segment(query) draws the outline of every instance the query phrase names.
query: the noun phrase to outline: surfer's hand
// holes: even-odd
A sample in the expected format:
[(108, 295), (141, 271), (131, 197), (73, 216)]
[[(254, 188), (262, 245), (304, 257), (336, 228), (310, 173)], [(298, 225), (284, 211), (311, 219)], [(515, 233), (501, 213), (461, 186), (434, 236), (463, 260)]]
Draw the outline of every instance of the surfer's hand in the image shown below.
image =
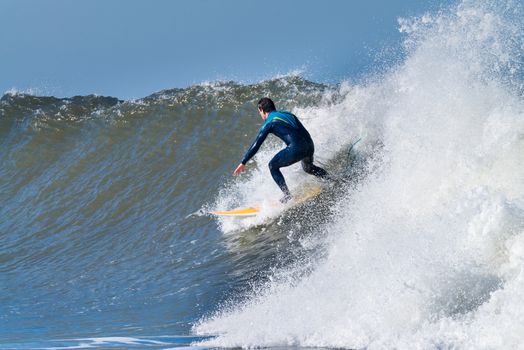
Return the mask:
[(237, 176), (238, 175), (245, 170), (246, 166), (245, 164), (240, 163), (235, 170), (233, 174), (233, 175)]

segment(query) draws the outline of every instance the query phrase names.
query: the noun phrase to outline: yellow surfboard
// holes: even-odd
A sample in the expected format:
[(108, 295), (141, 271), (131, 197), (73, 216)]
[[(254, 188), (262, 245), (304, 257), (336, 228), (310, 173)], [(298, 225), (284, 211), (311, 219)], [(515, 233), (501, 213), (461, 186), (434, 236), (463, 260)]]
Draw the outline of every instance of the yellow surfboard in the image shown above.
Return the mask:
[(256, 216), (260, 211), (261, 210), (257, 207), (249, 207), (245, 208), (238, 208), (227, 211), (212, 211), (208, 213), (216, 215), (221, 216), (236, 216), (240, 217), (245, 216)]
[[(245, 217), (246, 217), (259, 215), (260, 211), (260, 206), (254, 206), (252, 207), (241, 207), (226, 211), (213, 211), (208, 213), (219, 216)], [(293, 200), (286, 204), (277, 204), (285, 210), (289, 209), (306, 201), (311, 198), (317, 196), (322, 191), (321, 187), (313, 187), (297, 195)]]

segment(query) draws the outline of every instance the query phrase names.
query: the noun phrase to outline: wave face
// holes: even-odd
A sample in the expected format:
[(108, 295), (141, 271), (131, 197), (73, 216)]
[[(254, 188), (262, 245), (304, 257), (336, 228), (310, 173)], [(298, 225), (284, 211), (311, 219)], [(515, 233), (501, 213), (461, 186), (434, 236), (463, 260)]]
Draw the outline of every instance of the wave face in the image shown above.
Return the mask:
[[(213, 219), (203, 215), (189, 215), (214, 204), (222, 184), (227, 182), (257, 129), (256, 101), (262, 96), (271, 95), (285, 109), (318, 105), (329, 95), (330, 88), (292, 75), (251, 85), (223, 82), (197, 85), (186, 89), (166, 90), (136, 101), (121, 101), (115, 98), (90, 96), (68, 98), (40, 97), (11, 92), (0, 99), (0, 197), (0, 280), (0, 314), (2, 346), (22, 348), (69, 346), (87, 343), (91, 346), (121, 346), (118, 341), (109, 345), (99, 339), (147, 339), (151, 336), (177, 335), (173, 339), (186, 339), (192, 323), (213, 310), (227, 297), (243, 290), (276, 260), (275, 250), (267, 249), (266, 259), (250, 250), (232, 252), (224, 241), (224, 236)], [(141, 346), (156, 343), (136, 341)]]
[[(522, 348), (524, 344), (524, 184), (524, 135), (523, 66), (524, 29), (522, 5), (513, 2), (465, 1), (452, 7), (419, 18), (400, 20), (400, 30), (405, 32), (404, 49), (405, 58), (394, 67), (358, 85), (341, 85), (339, 92), (341, 99), (330, 104), (295, 109), (298, 115), (309, 115), (308, 128), (317, 131), (314, 136), (319, 145), (317, 152), (329, 158), (344, 145), (359, 137), (363, 139), (360, 153), (374, 155), (367, 165), (367, 176), (356, 185), (346, 188), (332, 218), (318, 227), (313, 235), (325, 240), (324, 252), (305, 265), (312, 267), (305, 272), (300, 262), (275, 270), (270, 280), (256, 286), (242, 300), (224, 304), (218, 311), (203, 318), (192, 328), (197, 334), (216, 336), (198, 345), (227, 347), (292, 346), (352, 348), (440, 348), (491, 349)], [(258, 191), (248, 180), (247, 185), (236, 185), (232, 191)], [(255, 176), (253, 181), (263, 182), (262, 176)], [(270, 156), (269, 152), (260, 156), (263, 161)], [(227, 202), (227, 192), (221, 197)]]

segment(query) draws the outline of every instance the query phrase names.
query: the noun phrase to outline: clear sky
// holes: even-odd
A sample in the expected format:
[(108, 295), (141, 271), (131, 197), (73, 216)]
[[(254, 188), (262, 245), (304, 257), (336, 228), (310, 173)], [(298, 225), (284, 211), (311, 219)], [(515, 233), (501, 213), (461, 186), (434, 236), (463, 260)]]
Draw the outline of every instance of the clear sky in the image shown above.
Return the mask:
[(63, 96), (92, 94), (109, 95), (127, 99), (141, 97), (163, 89), (182, 87), (205, 81), (224, 80), (252, 82), (297, 70), (303, 71), (306, 78), (318, 81), (335, 81), (355, 76), (368, 69), (373, 57), (382, 47), (390, 46), (400, 38), (397, 28), (397, 18), (418, 15), (438, 7), (440, 1), (403, 0), (171, 0), (0, 0), (0, 94), (13, 88), (19, 91), (31, 91), (36, 94)]

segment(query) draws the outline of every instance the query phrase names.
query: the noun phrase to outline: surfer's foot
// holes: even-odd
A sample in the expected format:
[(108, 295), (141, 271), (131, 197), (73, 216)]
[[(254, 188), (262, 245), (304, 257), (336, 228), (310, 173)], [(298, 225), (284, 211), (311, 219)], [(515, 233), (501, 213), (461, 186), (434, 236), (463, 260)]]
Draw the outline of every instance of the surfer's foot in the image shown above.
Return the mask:
[(288, 194), (284, 195), (280, 200), (279, 199), (280, 203), (285, 204), (291, 200), (292, 198), (291, 194)]

